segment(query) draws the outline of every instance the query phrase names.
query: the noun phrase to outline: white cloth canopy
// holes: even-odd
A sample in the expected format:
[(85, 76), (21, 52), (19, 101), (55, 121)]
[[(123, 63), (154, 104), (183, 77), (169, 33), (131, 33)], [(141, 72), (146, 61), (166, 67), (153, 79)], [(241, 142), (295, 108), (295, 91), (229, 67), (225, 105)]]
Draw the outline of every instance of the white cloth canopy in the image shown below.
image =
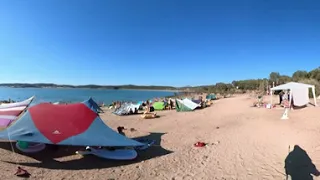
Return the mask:
[[(271, 88), (271, 104), (272, 102), (272, 92), (278, 90), (290, 90), (290, 99), (292, 99), (292, 97), (293, 93), (295, 97), (294, 97), (298, 104), (297, 104), (298, 106), (302, 104), (305, 100), (306, 102), (306, 98), (309, 93), (309, 88), (313, 89), (312, 90), (314, 101), (314, 105), (317, 106), (317, 102), (315, 92), (315, 86), (313, 85), (306, 84), (294, 82), (290, 82), (285, 84), (284, 84)], [(295, 101), (294, 103), (296, 104)], [(290, 102), (291, 104), (291, 101)]]
[(285, 84), (284, 84), (271, 88), (272, 91), (279, 90), (290, 90), (296, 88), (304, 88), (302, 87), (309, 88), (313, 88), (316, 86), (312, 85), (306, 84), (294, 82), (290, 82)]

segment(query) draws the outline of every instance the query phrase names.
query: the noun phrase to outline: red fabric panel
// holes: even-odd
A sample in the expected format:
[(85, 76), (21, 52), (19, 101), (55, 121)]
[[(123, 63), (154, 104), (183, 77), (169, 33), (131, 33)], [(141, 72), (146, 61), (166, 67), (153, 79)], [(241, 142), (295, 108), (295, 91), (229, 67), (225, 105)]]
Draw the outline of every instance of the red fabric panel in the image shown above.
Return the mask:
[(33, 121), (38, 130), (48, 139), (53, 143), (56, 144), (68, 138), (82, 133), (88, 129), (91, 124), (98, 115), (90, 109), (84, 104), (81, 103), (65, 105), (55, 105), (47, 103), (43, 103), (32, 107), (27, 111), (29, 111)]
[(19, 110), (13, 110), (11, 111), (0, 111), (0, 115), (17, 116), (23, 111)]

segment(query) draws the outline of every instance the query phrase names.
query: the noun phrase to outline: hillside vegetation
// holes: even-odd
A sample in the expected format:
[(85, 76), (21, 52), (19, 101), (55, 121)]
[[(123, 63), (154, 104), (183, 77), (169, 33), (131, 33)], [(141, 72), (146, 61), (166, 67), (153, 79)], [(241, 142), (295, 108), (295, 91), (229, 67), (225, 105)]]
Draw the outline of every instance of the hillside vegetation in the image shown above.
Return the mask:
[(265, 92), (267, 90), (267, 86), (270, 85), (272, 86), (273, 82), (275, 83), (275, 86), (278, 85), (293, 81), (294, 82), (298, 82), (315, 85), (317, 97), (320, 93), (320, 66), (319, 68), (314, 69), (309, 72), (303, 70), (299, 70), (295, 72), (290, 76), (286, 75), (282, 75), (278, 72), (271, 72), (268, 78), (260, 79), (253, 79), (233, 81), (232, 83), (216, 83), (215, 85), (207, 86), (193, 87), (192, 90), (199, 92), (216, 93), (220, 93), (224, 94), (227, 93), (231, 94), (236, 93), (243, 93), (249, 90), (257, 90), (261, 92)]

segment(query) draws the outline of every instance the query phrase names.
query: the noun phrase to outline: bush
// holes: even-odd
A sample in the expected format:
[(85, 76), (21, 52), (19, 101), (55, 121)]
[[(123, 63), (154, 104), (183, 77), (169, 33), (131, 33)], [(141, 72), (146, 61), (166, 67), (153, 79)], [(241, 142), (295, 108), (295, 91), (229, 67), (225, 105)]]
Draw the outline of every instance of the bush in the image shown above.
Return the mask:
[[(298, 82), (312, 85), (315, 85), (316, 98), (317, 97), (320, 95), (320, 82), (314, 79), (303, 79), (305, 80), (301, 80)], [(309, 97), (312, 97), (313, 98), (312, 90), (310, 88), (309, 93)]]

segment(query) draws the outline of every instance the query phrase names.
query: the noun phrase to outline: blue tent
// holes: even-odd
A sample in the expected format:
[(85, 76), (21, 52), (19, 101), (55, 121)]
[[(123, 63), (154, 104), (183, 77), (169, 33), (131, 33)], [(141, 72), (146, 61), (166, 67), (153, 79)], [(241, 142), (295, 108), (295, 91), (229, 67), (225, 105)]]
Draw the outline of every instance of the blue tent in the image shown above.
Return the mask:
[(206, 99), (211, 100), (216, 100), (217, 99), (215, 94), (210, 94), (206, 96)]

